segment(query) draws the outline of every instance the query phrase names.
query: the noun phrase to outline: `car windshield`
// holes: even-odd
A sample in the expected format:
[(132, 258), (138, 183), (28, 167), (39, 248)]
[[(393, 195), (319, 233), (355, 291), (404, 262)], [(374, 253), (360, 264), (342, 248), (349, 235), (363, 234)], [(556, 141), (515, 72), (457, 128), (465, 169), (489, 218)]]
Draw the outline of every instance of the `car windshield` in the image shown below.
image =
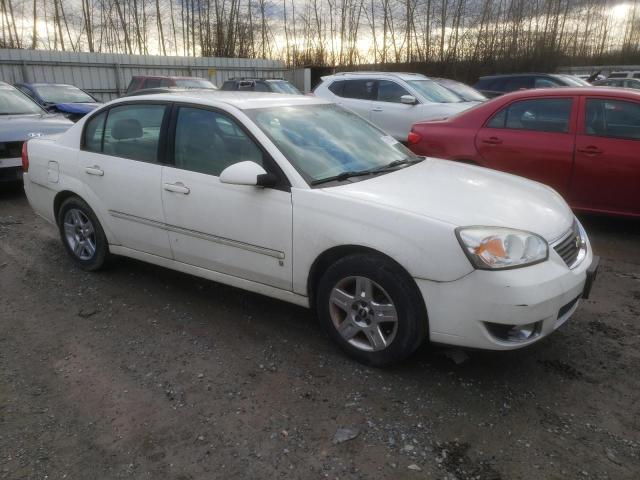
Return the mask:
[(45, 113), (40, 106), (12, 87), (6, 87), (0, 86), (0, 115), (23, 114), (41, 114)]
[(44, 102), (53, 104), (60, 103), (94, 103), (97, 101), (86, 93), (75, 86), (69, 85), (37, 85), (33, 87)]
[(463, 99), (453, 92), (431, 80), (426, 79), (424, 80), (408, 80), (407, 83), (421, 94), (423, 97), (432, 102), (441, 103), (456, 103), (463, 102)]
[(452, 91), (463, 99), (467, 101), (477, 101), (482, 102), (487, 100), (487, 97), (475, 89), (463, 83), (449, 80), (443, 80), (442, 85), (446, 88)]
[(587, 81), (580, 78), (576, 76), (570, 75), (557, 75), (557, 78), (558, 77), (565, 81), (568, 85), (569, 86), (592, 86)]
[(270, 81), (268, 82), (274, 92), (278, 93), (293, 94), (302, 94), (298, 89), (288, 82), (283, 80), (279, 81)]
[(359, 172), (375, 169), (383, 169), (392, 162), (420, 160), (415, 155), (400, 143), (360, 117), (336, 105), (322, 105), (289, 106), (253, 109), (245, 111), (309, 183), (321, 181), (349, 172)]
[(214, 90), (218, 88), (208, 80), (202, 79), (176, 79), (175, 82), (176, 86), (183, 88), (192, 89), (210, 89)]

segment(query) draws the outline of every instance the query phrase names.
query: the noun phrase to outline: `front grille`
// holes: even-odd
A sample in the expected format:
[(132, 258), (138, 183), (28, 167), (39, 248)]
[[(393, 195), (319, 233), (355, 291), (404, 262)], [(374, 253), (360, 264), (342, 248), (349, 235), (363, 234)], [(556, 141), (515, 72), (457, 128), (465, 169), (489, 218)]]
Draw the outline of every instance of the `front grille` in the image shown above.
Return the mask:
[(17, 142), (0, 142), (0, 158), (16, 158), (21, 157), (22, 147), (23, 141), (19, 141)]
[(579, 257), (586, 247), (585, 245), (585, 241), (582, 237), (580, 228), (577, 222), (574, 223), (570, 231), (563, 237), (553, 244), (553, 248), (570, 268), (573, 268), (577, 263)]

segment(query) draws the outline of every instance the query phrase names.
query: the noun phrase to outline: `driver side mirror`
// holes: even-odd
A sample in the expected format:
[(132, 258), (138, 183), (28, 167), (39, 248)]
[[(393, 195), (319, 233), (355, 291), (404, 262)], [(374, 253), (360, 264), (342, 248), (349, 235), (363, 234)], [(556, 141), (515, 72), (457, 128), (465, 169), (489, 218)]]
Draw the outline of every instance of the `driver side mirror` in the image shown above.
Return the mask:
[(403, 104), (413, 105), (417, 104), (417, 100), (414, 96), (410, 95), (402, 95), (400, 98), (400, 102)]
[(278, 180), (277, 176), (271, 173), (267, 173), (263, 167), (252, 161), (243, 161), (229, 166), (222, 171), (219, 177), (220, 182), (229, 184), (266, 187), (272, 187), (276, 185)]

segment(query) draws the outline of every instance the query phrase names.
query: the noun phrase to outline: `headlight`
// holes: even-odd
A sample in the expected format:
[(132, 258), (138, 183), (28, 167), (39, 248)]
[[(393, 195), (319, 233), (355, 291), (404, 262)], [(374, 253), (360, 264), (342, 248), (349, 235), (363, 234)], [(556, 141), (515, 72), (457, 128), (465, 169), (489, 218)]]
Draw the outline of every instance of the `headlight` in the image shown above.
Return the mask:
[(545, 239), (533, 233), (514, 229), (498, 227), (462, 227), (456, 229), (456, 235), (464, 251), (474, 267), (481, 269), (494, 270), (514, 268), (530, 265), (544, 261), (548, 258), (548, 244)]

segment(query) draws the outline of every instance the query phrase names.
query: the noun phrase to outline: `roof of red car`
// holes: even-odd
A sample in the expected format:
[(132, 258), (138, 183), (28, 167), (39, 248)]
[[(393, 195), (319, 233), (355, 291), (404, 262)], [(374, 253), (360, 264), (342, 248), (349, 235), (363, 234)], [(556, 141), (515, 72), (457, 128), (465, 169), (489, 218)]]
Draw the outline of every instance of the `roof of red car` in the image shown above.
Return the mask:
[(631, 89), (598, 87), (560, 87), (556, 88), (530, 89), (520, 90), (505, 94), (496, 98), (504, 99), (508, 98), (510, 99), (524, 97), (549, 96), (586, 95), (597, 95), (616, 96), (629, 98), (640, 99), (640, 91)]
[(445, 120), (429, 120), (417, 122), (413, 125), (430, 124), (438, 123), (441, 124), (455, 124), (459, 125), (472, 124), (478, 121), (484, 121), (489, 112), (494, 111), (515, 100), (522, 99), (544, 97), (591, 96), (595, 96), (616, 97), (621, 99), (640, 100), (640, 90), (636, 90), (623, 88), (591, 87), (559, 87), (555, 88), (535, 89), (528, 89), (520, 90), (502, 95), (481, 103), (469, 109), (452, 116)]

